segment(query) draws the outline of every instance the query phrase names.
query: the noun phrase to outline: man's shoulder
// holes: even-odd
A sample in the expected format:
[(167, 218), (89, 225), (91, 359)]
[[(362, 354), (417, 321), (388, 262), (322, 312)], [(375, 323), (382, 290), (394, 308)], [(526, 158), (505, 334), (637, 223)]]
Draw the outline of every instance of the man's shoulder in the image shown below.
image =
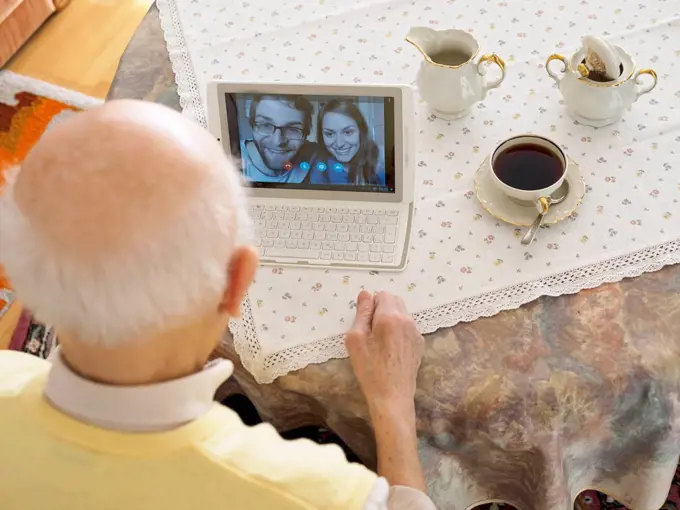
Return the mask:
[(13, 396), (17, 394), (32, 380), (37, 377), (47, 373), (51, 364), (45, 360), (30, 354), (15, 351), (3, 350), (0, 353), (0, 398)]
[(361, 465), (348, 462), (341, 448), (335, 445), (320, 445), (306, 439), (288, 440), (281, 437), (270, 424), (262, 424), (251, 427), (240, 424), (234, 427), (225, 416), (225, 430), (203, 442), (202, 447), (206, 455), (219, 460), (224, 469), (238, 472), (242, 475), (268, 484), (303, 500), (315, 507), (361, 509), (377, 479), (377, 475)]

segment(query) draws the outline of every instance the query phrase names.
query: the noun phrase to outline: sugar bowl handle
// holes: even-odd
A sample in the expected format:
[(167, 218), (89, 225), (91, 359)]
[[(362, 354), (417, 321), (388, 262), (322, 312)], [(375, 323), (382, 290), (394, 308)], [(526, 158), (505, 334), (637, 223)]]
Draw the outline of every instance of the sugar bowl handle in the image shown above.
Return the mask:
[[(568, 68), (568, 64), (567, 59), (563, 56), (559, 54), (552, 54), (547, 58), (545, 65), (546, 70), (549, 76), (554, 80), (559, 83), (559, 82), (566, 72)], [(561, 76), (553, 72), (550, 68), (550, 63), (556, 60), (562, 61), (563, 67), (561, 71)]]
[(484, 87), (487, 91), (488, 90), (498, 87), (503, 81), (505, 77), (506, 73), (506, 66), (504, 60), (500, 57), (494, 53), (489, 53), (491, 54), (486, 54), (480, 57), (477, 66), (478, 73), (483, 76), (486, 74), (486, 70), (482, 67), (484, 63), (491, 62), (495, 64), (500, 68), (501, 72), (501, 76), (497, 79), (493, 81), (485, 82)]
[[(636, 88), (636, 101), (641, 96), (650, 92), (656, 87), (658, 80), (657, 73), (653, 69), (647, 68), (645, 69), (641, 69), (637, 74), (635, 78)], [(651, 76), (653, 81), (649, 85), (644, 85), (640, 79), (641, 75), (647, 75)]]

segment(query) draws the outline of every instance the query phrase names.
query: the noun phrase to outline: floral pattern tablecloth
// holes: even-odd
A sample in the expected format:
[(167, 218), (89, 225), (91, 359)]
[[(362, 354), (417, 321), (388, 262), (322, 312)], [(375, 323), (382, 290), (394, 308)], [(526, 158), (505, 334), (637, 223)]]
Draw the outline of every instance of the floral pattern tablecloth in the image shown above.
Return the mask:
[[(483, 52), (494, 51), (508, 62), (507, 79), (464, 119), (448, 122), (433, 117), (424, 102), (418, 102), (413, 122), (417, 128), (416, 213), (408, 270), (399, 274), (261, 267), (244, 308), (244, 319), (233, 324), (236, 347), (245, 366), (262, 383), (293, 370), (345, 354), (341, 339), (352, 320), (356, 295), (361, 288), (390, 290), (404, 297), (424, 333), (517, 307), (539, 296), (569, 293), (680, 262), (680, 36), (680, 0), (655, 0), (648, 2), (592, 0), (556, 2), (444, 0), (411, 1), (395, 0), (298, 0), (274, 5), (258, 0), (226, 4), (220, 0), (158, 0), (162, 22), (184, 112), (205, 124), (204, 87), (211, 78), (252, 81), (413, 83), (422, 57), (403, 38), (412, 25), (469, 30), (481, 43)], [(544, 133), (557, 141), (582, 168), (587, 185), (585, 200), (571, 218), (539, 233), (539, 239), (528, 248), (519, 244), (520, 231), (489, 216), (474, 198), (473, 175), (493, 146), (508, 135), (526, 132)], [(570, 54), (577, 46), (581, 34), (602, 34), (631, 53), (640, 67), (653, 67), (659, 75), (659, 86), (636, 103), (619, 124), (599, 129), (578, 125), (567, 114), (558, 91), (544, 69), (545, 58), (555, 51)]]

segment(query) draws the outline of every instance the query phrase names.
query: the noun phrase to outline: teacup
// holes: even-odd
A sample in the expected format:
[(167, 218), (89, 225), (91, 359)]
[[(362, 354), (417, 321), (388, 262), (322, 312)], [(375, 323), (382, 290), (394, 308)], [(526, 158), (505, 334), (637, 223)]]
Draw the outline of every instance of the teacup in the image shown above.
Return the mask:
[(513, 200), (521, 205), (534, 206), (539, 199), (549, 196), (561, 186), (566, 178), (568, 167), (568, 161), (564, 152), (554, 141), (542, 136), (530, 134), (525, 134), (512, 137), (500, 143), (491, 153), (490, 162), (492, 181), (496, 187)]

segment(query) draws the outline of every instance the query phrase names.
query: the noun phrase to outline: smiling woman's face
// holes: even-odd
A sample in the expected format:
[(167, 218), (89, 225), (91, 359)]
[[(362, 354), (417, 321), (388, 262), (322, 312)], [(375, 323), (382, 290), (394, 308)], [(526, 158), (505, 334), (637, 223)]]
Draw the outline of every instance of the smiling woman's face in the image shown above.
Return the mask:
[(328, 151), (341, 163), (347, 163), (352, 160), (358, 151), (360, 140), (359, 130), (356, 122), (350, 116), (335, 112), (329, 112), (324, 115), (322, 123), (323, 135), (324, 143)]

